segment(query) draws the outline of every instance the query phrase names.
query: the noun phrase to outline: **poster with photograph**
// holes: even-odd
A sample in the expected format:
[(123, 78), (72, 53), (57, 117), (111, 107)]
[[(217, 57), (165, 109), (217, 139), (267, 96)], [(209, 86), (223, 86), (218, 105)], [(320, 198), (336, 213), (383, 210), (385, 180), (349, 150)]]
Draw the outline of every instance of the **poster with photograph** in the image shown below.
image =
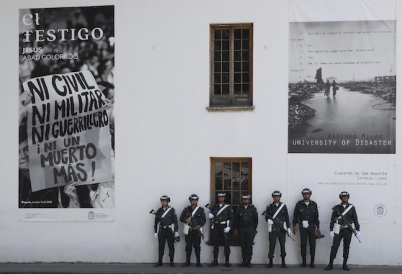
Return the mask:
[(114, 217), (115, 191), (114, 172), (114, 137), (115, 131), (113, 110), (114, 106), (114, 6), (92, 6), (88, 7), (22, 9), (19, 13), (19, 184), (19, 207), (22, 213), (20, 220), (29, 221), (112, 221)]
[(289, 189), (294, 190), (294, 199), (301, 199), (300, 192), (305, 186), (313, 190), (312, 199), (319, 203), (321, 220), (329, 223), (333, 205), (341, 203), (338, 196), (342, 191), (350, 192), (350, 201), (356, 207), (360, 223), (394, 224), (394, 199), (393, 194), (396, 150), (397, 146), (396, 131), (396, 36), (395, 0), (378, 1), (364, 0), (339, 1), (319, 0), (291, 0), (289, 8), (289, 31), (288, 138)]
[(314, 22), (290, 22), (289, 52), (290, 56), (289, 73), (289, 153), (336, 153), (379, 154), (394, 154), (396, 145), (396, 48), (396, 20), (367, 20), (361, 21)]

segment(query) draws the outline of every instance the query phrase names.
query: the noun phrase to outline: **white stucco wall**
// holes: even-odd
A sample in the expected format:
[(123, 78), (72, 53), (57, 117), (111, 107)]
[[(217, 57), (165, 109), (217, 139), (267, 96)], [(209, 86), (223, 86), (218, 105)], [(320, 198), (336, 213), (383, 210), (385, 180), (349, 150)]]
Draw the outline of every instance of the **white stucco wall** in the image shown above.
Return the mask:
[[(74, 1), (3, 1), (0, 12), (1, 54), (0, 77), (2, 99), (0, 140), (2, 185), (0, 204), (0, 243), (0, 262), (155, 262), (157, 258), (157, 243), (153, 236), (153, 216), (148, 213), (151, 208), (157, 209), (160, 195), (167, 194), (172, 198), (171, 205), (179, 211), (188, 204), (188, 194), (197, 193), (200, 197), (200, 206), (210, 202), (210, 157), (252, 157), (253, 171), (253, 201), (261, 213), (271, 200), (270, 193), (277, 188), (283, 192), (282, 200), (292, 209), (301, 189), (288, 189), (287, 125), (288, 113), (288, 2), (281, 0), (171, 1)], [(17, 113), (18, 67), (17, 57), (18, 41), (18, 8), (56, 7), (82, 5), (102, 5), (115, 4), (116, 56), (115, 80), (116, 84), (116, 220), (112, 222), (18, 222), (18, 148)], [(208, 112), (209, 92), (209, 25), (216, 23), (254, 23), (254, 112)], [(401, 165), (402, 156), (397, 146), (394, 192), (379, 195), (394, 195), (395, 224), (386, 225), (362, 225), (363, 243), (352, 242), (350, 264), (400, 265), (402, 218), (401, 185), (398, 180), (402, 175)], [(259, 232), (255, 240), (253, 263), (267, 263), (268, 243), (265, 222), (260, 214)], [(316, 263), (327, 263), (331, 242), (328, 234), (317, 245)], [(298, 234), (296, 242), (287, 241), (288, 264), (300, 263)], [(181, 234), (183, 240), (176, 247), (176, 262), (185, 261), (184, 238)], [(212, 248), (202, 244), (202, 262), (211, 262)], [(240, 262), (240, 247), (232, 247), (231, 262)], [(378, 199), (378, 197), (366, 197), (362, 193), (353, 195), (353, 201), (358, 207), (359, 199)], [(402, 19), (402, 5), (397, 3), (397, 19)], [(313, 199), (324, 195), (335, 196), (339, 193), (314, 193)], [(400, 47), (397, 43), (397, 67), (401, 65)], [(398, 99), (397, 116), (401, 114), (402, 106)], [(397, 119), (397, 135), (401, 134), (401, 124)], [(398, 20), (398, 41), (401, 34)]]

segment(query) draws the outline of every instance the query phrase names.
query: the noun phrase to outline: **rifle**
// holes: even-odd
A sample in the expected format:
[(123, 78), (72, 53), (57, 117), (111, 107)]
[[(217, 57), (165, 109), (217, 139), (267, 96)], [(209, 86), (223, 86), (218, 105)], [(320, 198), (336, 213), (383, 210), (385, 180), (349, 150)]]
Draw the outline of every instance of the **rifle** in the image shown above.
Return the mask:
[[(217, 219), (217, 213), (216, 211), (212, 211), (211, 207), (210, 207), (209, 203), (205, 205), (205, 208), (208, 208), (214, 216), (214, 217), (211, 222), (211, 229), (213, 229), (214, 224), (216, 224), (220, 222)], [(225, 238), (228, 239), (228, 238), (225, 232), (224, 234)]]
[(339, 209), (338, 206), (335, 206), (331, 209), (334, 210), (338, 214), (338, 218), (337, 216), (334, 221), (337, 223), (338, 219), (342, 220), (344, 225), (347, 225), (349, 230), (353, 233), (356, 238), (358, 239), (359, 243), (361, 243), (360, 239), (357, 236), (357, 232), (353, 225), (348, 221), (345, 215), (342, 215), (342, 214)]
[(174, 237), (174, 232), (171, 228), (171, 227), (167, 225), (164, 219), (157, 215), (157, 214), (152, 208), (151, 211), (148, 213), (155, 215), (157, 220), (162, 227), (162, 228), (166, 228), (169, 232), (173, 234), (175, 244), (176, 243), (180, 241), (180, 237)]
[[(192, 229), (198, 225), (197, 223), (191, 214), (188, 210), (187, 206), (185, 211), (187, 219), (190, 219), (191, 221), (191, 225)], [(205, 242), (204, 237), (204, 235), (201, 230), (201, 226), (200, 229), (198, 231), (199, 234), (204, 242)]]
[(275, 226), (280, 228), (280, 230), (284, 232), (289, 237), (294, 241), (293, 237), (290, 236), (287, 231), (284, 227), (284, 222), (280, 220), (277, 218), (272, 218), (274, 217), (267, 212), (265, 211), (261, 214), (265, 216), (266, 216), (273, 221)]

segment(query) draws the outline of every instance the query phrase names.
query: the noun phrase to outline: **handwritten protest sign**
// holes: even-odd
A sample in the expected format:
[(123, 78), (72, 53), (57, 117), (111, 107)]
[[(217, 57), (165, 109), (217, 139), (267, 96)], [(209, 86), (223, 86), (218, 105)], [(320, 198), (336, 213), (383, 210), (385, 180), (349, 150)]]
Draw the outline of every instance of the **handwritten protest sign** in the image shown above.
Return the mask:
[(109, 124), (108, 105), (93, 76), (88, 70), (65, 74), (58, 74), (35, 78), (23, 83), (23, 88), (32, 95), (32, 103), (28, 105), (28, 129), (29, 163), (32, 191), (36, 191), (53, 187), (62, 186), (70, 182), (74, 182), (78, 185), (106, 182), (112, 180)]

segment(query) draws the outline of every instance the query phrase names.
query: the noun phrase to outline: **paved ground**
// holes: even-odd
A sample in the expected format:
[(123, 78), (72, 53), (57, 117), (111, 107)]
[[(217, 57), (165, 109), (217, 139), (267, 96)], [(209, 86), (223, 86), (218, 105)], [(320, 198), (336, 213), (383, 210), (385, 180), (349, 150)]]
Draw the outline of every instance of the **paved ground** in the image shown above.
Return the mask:
[(203, 268), (198, 268), (193, 265), (185, 268), (179, 264), (175, 267), (169, 267), (166, 263), (164, 266), (156, 268), (151, 264), (98, 264), (76, 263), (61, 263), (45, 264), (41, 263), (31, 264), (17, 264), (9, 263), (7, 264), (0, 264), (0, 273), (79, 273), (81, 274), (86, 273), (90, 274), (97, 273), (111, 273), (115, 274), (118, 273), (159, 274), (172, 273), (183, 274), (187, 273), (192, 274), (217, 273), (224, 274), (231, 274), (276, 273), (291, 273), (300, 274), (323, 273), (334, 274), (338, 273), (369, 274), (398, 274), (402, 273), (402, 266), (395, 267), (389, 266), (358, 266), (350, 265), (350, 272), (343, 271), (340, 265), (336, 265), (332, 271), (324, 271), (325, 265), (317, 265), (316, 269), (304, 268), (290, 264), (288, 268), (284, 269), (276, 265), (270, 269), (265, 268), (265, 265), (255, 265), (251, 268), (240, 268), (236, 265), (229, 268), (223, 266), (209, 267), (205, 264)]

